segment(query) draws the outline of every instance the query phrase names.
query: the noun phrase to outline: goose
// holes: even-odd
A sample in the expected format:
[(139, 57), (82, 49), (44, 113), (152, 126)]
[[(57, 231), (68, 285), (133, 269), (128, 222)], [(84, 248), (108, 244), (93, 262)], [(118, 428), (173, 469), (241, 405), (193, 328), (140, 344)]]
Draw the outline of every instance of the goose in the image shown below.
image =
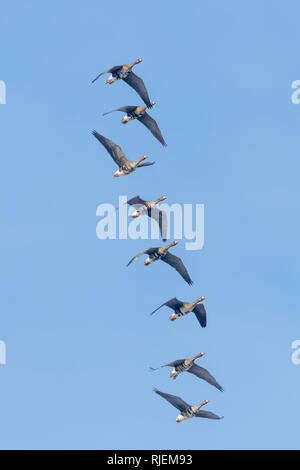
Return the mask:
[(133, 262), (138, 259), (142, 255), (147, 253), (148, 257), (144, 263), (145, 267), (152, 263), (160, 259), (165, 262), (172, 266), (183, 278), (189, 285), (194, 284), (190, 277), (187, 270), (184, 265), (181, 259), (168, 252), (169, 248), (171, 248), (179, 243), (175, 241), (170, 244), (170, 245), (159, 247), (150, 248), (140, 253), (132, 258), (127, 265), (128, 266)]
[(209, 400), (204, 400), (201, 404), (197, 406), (193, 406), (188, 404), (183, 400), (180, 397), (162, 392), (155, 388), (154, 387), (153, 391), (165, 399), (181, 412), (177, 417), (175, 421), (178, 423), (190, 418), (197, 417), (219, 420), (223, 418), (209, 411), (204, 411), (200, 409), (208, 403), (209, 403)]
[(174, 297), (161, 305), (150, 314), (152, 315), (162, 307), (167, 306), (169, 307), (175, 312), (170, 315), (169, 320), (174, 322), (178, 318), (183, 316), (193, 311), (202, 328), (207, 326), (206, 310), (203, 304), (197, 305), (205, 299), (205, 297), (201, 297), (197, 299), (193, 302), (183, 302)]
[(113, 176), (117, 177), (130, 174), (138, 168), (152, 165), (156, 162), (149, 162), (143, 163), (141, 162), (148, 158), (147, 156), (142, 156), (139, 160), (135, 161), (128, 160), (121, 148), (116, 144), (96, 131), (94, 130), (92, 133), (100, 143), (104, 146), (111, 156), (112, 158), (119, 167), (119, 169), (115, 172)]
[(147, 215), (152, 218), (158, 223), (163, 241), (166, 241), (167, 237), (167, 216), (166, 212), (159, 209), (155, 206), (160, 202), (166, 200), (165, 196), (160, 197), (154, 201), (143, 200), (140, 196), (136, 196), (127, 201), (127, 205), (128, 204), (135, 208), (135, 212), (133, 212), (129, 217), (136, 218), (142, 215)]
[[(153, 135), (163, 146), (167, 145), (155, 120), (146, 112), (148, 106), (124, 106), (102, 114), (104, 116), (118, 111), (127, 113), (122, 119), (120, 123), (125, 124), (132, 120), (136, 119), (148, 128)], [(153, 106), (157, 103), (151, 101), (151, 105)]]
[(138, 59), (130, 64), (119, 65), (111, 67), (98, 75), (92, 82), (93, 83), (106, 73), (111, 73), (105, 84), (111, 84), (118, 80), (122, 79), (137, 92), (147, 106), (147, 107), (151, 108), (152, 106), (147, 90), (144, 83), (142, 79), (135, 74), (132, 70), (134, 66), (142, 62), (144, 59)]
[(220, 391), (224, 391), (223, 389), (212, 375), (206, 369), (195, 364), (195, 360), (206, 355), (202, 352), (191, 358), (180, 359), (170, 362), (155, 369), (149, 368), (154, 371), (164, 367), (174, 367), (170, 374), (170, 378), (174, 380), (177, 376), (185, 371), (195, 375), (199, 378), (204, 380), (215, 387)]

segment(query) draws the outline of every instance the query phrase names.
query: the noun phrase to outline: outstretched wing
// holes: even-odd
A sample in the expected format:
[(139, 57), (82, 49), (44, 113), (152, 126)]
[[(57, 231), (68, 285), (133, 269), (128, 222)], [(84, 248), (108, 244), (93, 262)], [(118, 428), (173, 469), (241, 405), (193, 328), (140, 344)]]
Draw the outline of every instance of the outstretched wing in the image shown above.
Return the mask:
[(131, 259), (127, 265), (128, 266), (133, 262), (138, 259), (141, 255), (146, 254), (151, 254), (155, 252), (158, 248), (159, 247), (154, 247), (156, 248), (150, 248), (138, 254)]
[(206, 327), (207, 323), (207, 318), (205, 306), (202, 304), (198, 304), (194, 307), (193, 311), (195, 314), (197, 319), (202, 327)]
[(152, 312), (151, 311), (151, 315), (153, 314), (161, 308), (161, 307), (166, 306), (170, 307), (171, 309), (175, 310), (179, 308), (183, 305), (183, 302), (179, 301), (176, 297), (169, 300), (161, 305), (156, 309)]
[(122, 68), (122, 65), (116, 65), (118, 66), (114, 66), (101, 73), (93, 80), (92, 79), (92, 83), (93, 83), (97, 80), (102, 76), (107, 73), (112, 73), (116, 71), (121, 68)]
[(176, 269), (176, 270), (190, 286), (194, 283), (193, 282), (190, 277), (187, 270), (184, 265), (181, 259), (178, 257), (168, 252), (167, 251), (166, 255), (161, 258), (161, 260), (167, 263), (171, 266)]
[(129, 161), (128, 160), (125, 155), (121, 148), (116, 144), (102, 135), (100, 135), (95, 129), (92, 133), (100, 143), (104, 146), (111, 156), (115, 162), (119, 167), (127, 163)]
[(154, 162), (144, 162), (146, 163), (141, 163), (137, 166), (140, 167), (145, 167), (150, 166), (156, 163)]
[(103, 113), (103, 117), (104, 116), (117, 111), (124, 112), (126, 113), (134, 111), (136, 108), (136, 106), (124, 106), (113, 110), (112, 111)]
[(153, 389), (155, 393), (156, 393), (161, 396), (169, 402), (175, 407), (182, 412), (186, 410), (190, 405), (189, 405), (183, 400), (180, 397), (173, 395), (161, 392), (159, 390), (155, 389)]
[(201, 367), (194, 363), (192, 367), (186, 371), (190, 373), (191, 373), (204, 380), (218, 389), (218, 390), (223, 391), (223, 389), (212, 375), (205, 368)]
[(208, 411), (205, 411), (200, 409), (200, 410), (195, 413), (195, 417), (198, 417), (211, 419), (218, 420), (222, 419), (224, 418), (217, 415), (212, 412)]
[(159, 209), (155, 206), (148, 210), (148, 216), (152, 218), (158, 223), (160, 231), (163, 241), (166, 241), (167, 237), (167, 216), (166, 212)]
[(166, 367), (176, 367), (184, 363), (184, 359), (179, 359), (174, 361), (173, 361), (163, 365), (157, 368), (154, 368), (150, 367), (150, 370), (155, 371), (161, 368)]
[(183, 364), (185, 359), (180, 359), (173, 361), (166, 364), (160, 367), (177, 367)]
[(150, 115), (145, 112), (145, 113), (140, 116), (141, 117), (136, 118), (147, 127), (154, 136), (163, 146), (167, 145), (156, 122)]
[(137, 197), (134, 197), (127, 201), (127, 205), (128, 204), (132, 206), (138, 206), (145, 205), (145, 200), (141, 199), (140, 196), (135, 196)]
[(152, 106), (147, 90), (143, 81), (143, 80), (131, 71), (128, 74), (123, 80), (137, 92), (147, 106), (147, 107), (151, 108)]

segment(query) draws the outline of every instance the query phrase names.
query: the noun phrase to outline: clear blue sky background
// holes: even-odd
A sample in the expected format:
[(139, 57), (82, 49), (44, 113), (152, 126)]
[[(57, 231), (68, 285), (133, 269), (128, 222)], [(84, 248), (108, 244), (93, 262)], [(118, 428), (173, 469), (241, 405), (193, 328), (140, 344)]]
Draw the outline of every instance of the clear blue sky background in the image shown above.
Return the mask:
[[(300, 106), (291, 104), (291, 82), (299, 78), (299, 3), (292, 1), (233, 1), (111, 2), (66, 0), (47, 2), (13, 0), (1, 3), (0, 26), (0, 79), (7, 83), (7, 105), (0, 105), (1, 277), (0, 339), (7, 344), (7, 365), (0, 368), (0, 448), (81, 448), (160, 449), (299, 448), (300, 392), (300, 367), (291, 363), (291, 342), (300, 337), (299, 296), (299, 236)], [(175, 251), (182, 256), (195, 282), (192, 288), (162, 262), (145, 269), (141, 261), (127, 269), (126, 264), (132, 255), (158, 242), (138, 240), (101, 241), (96, 238), (96, 207), (103, 202), (117, 203), (119, 193), (153, 199), (165, 193), (169, 202), (205, 203), (205, 246), (200, 252), (185, 251), (182, 242)], [(121, 114), (103, 118), (101, 113), (125, 104), (140, 104), (140, 98), (123, 82), (107, 87), (102, 80), (91, 86), (93, 76), (113, 65), (132, 61), (141, 56), (145, 60), (135, 71), (145, 79), (151, 98), (158, 102), (152, 113), (159, 123), (169, 147), (163, 149), (139, 123), (120, 124)], [(111, 178), (116, 166), (90, 133), (94, 128), (119, 143), (132, 159), (146, 153), (157, 165), (120, 179)], [(226, 390), (223, 394), (192, 376), (182, 375), (173, 383), (168, 377), (169, 369), (150, 374), (147, 368), (204, 351), (208, 354), (199, 362), (213, 373)], [(208, 327), (202, 330), (192, 316), (170, 324), (167, 308), (152, 318), (148, 313), (173, 295), (189, 301), (202, 295), (207, 296)], [(177, 410), (152, 392), (153, 386), (196, 404), (207, 398), (212, 401), (207, 408), (226, 417), (220, 422), (196, 419), (176, 425)]]

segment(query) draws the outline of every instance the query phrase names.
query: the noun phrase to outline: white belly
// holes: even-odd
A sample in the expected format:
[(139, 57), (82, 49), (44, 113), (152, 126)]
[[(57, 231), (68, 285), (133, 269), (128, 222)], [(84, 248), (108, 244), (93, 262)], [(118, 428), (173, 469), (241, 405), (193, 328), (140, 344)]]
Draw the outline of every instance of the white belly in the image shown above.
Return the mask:
[(182, 306), (180, 309), (180, 311), (182, 314), (186, 314), (190, 312), (192, 310), (186, 307)]

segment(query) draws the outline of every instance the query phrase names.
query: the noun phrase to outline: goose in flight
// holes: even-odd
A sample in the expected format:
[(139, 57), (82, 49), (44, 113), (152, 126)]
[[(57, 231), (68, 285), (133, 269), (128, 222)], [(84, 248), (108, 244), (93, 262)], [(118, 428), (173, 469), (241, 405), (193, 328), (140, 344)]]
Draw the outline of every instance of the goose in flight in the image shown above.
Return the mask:
[(185, 371), (195, 375), (199, 378), (204, 380), (215, 387), (220, 391), (224, 391), (223, 389), (212, 375), (206, 369), (195, 364), (195, 360), (205, 355), (206, 353), (202, 352), (191, 358), (180, 359), (173, 361), (161, 366), (157, 369), (150, 368), (154, 371), (164, 367), (174, 367), (170, 374), (170, 379), (176, 379), (177, 376)]
[(166, 212), (161, 210), (157, 207), (156, 207), (158, 203), (167, 199), (164, 196), (159, 198), (154, 201), (143, 200), (140, 196), (136, 196), (127, 201), (127, 205), (128, 204), (135, 208), (135, 212), (130, 215), (132, 218), (136, 218), (142, 215), (147, 215), (152, 218), (158, 223), (160, 231), (163, 241), (166, 241), (167, 237), (167, 216)]
[(140, 253), (131, 259), (127, 265), (128, 266), (142, 255), (145, 254), (149, 256), (144, 263), (145, 267), (146, 266), (160, 259), (176, 269), (176, 270), (190, 286), (193, 282), (190, 277), (187, 270), (184, 265), (181, 259), (168, 252), (169, 248), (171, 248), (179, 243), (175, 241), (169, 245), (162, 247), (158, 247), (150, 248)]
[[(103, 116), (118, 111), (126, 113), (122, 119), (120, 123), (125, 124), (132, 120), (136, 119), (142, 123), (142, 124), (148, 128), (153, 135), (163, 146), (167, 145), (155, 120), (146, 112), (148, 106), (125, 106), (118, 108), (109, 112), (104, 113)], [(157, 103), (151, 101), (151, 105), (153, 106)]]
[(92, 132), (92, 133), (100, 143), (104, 146), (111, 156), (119, 168), (112, 176), (117, 177), (130, 174), (138, 168), (152, 165), (156, 162), (149, 162), (143, 163), (141, 162), (148, 158), (147, 156), (142, 156), (139, 160), (135, 161), (128, 160), (121, 148), (116, 144), (102, 135), (95, 131)]
[(111, 67), (98, 75), (92, 82), (93, 83), (106, 73), (111, 73), (105, 84), (111, 84), (118, 80), (122, 79), (137, 92), (147, 106), (147, 107), (151, 108), (152, 106), (148, 93), (143, 80), (139, 77), (132, 71), (133, 67), (143, 61), (143, 59), (138, 59), (130, 64), (119, 65)]
[(193, 302), (183, 302), (174, 297), (161, 305), (150, 314), (152, 315), (162, 307), (167, 306), (169, 307), (175, 312), (170, 315), (169, 320), (174, 322), (178, 318), (184, 316), (193, 311), (202, 328), (203, 327), (206, 327), (207, 323), (206, 310), (203, 304), (197, 305), (205, 299), (205, 297), (201, 297)]
[(197, 406), (193, 406), (188, 404), (183, 400), (180, 397), (162, 392), (154, 388), (153, 391), (165, 399), (181, 412), (177, 417), (175, 421), (178, 423), (184, 420), (189, 419), (194, 417), (198, 417), (211, 419), (218, 420), (223, 418), (209, 411), (204, 411), (200, 409), (210, 401), (205, 399), (201, 404)]

